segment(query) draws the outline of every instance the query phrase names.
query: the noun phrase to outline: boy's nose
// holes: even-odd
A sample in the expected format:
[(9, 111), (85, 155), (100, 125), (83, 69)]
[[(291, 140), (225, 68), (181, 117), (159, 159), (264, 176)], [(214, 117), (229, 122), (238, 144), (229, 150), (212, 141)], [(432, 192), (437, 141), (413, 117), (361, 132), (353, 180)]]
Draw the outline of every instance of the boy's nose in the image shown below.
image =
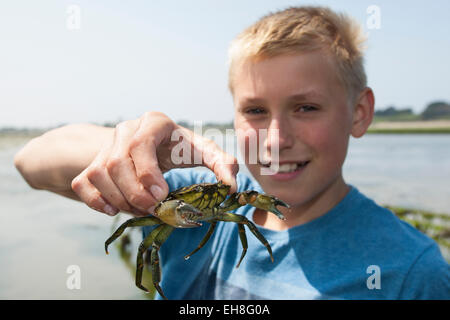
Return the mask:
[(283, 151), (281, 150), (292, 148), (294, 144), (294, 132), (290, 126), (289, 121), (281, 119), (275, 118), (271, 120), (268, 130), (268, 136), (266, 140), (266, 147), (269, 152), (273, 151), (273, 148), (278, 148), (279, 152)]

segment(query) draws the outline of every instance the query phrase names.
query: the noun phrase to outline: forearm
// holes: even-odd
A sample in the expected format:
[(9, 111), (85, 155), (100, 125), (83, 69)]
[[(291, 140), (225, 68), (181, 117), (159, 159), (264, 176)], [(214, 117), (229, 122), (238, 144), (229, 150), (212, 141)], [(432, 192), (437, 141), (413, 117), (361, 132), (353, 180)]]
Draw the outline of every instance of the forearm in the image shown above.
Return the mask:
[(113, 129), (89, 124), (76, 124), (66, 126), (52, 130), (38, 137), (33, 139), (20, 150), (15, 156), (14, 161), (16, 167), (30, 186), (36, 189), (42, 189), (54, 192), (74, 199), (78, 199), (71, 189), (71, 181), (90, 164), (106, 141), (112, 140)]

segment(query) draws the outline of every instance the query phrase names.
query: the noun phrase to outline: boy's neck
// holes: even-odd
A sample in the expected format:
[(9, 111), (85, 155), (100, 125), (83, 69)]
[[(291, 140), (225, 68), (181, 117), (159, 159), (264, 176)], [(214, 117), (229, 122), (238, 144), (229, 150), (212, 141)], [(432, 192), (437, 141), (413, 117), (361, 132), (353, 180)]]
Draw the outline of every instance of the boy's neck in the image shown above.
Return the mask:
[(279, 231), (284, 230), (307, 223), (325, 214), (338, 204), (347, 194), (349, 192), (350, 188), (341, 177), (325, 190), (309, 201), (299, 206), (288, 209), (283, 211), (283, 214), (286, 218), (286, 220), (280, 220), (272, 213), (259, 209), (255, 209), (253, 216), (253, 221), (258, 225), (271, 230)]

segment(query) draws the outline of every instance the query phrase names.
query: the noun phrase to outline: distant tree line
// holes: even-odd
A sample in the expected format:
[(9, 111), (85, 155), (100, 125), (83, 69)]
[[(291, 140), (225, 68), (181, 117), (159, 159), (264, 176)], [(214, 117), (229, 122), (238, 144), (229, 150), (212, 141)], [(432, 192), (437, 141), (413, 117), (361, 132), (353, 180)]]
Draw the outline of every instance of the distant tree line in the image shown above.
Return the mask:
[(450, 104), (446, 102), (442, 101), (436, 101), (438, 102), (433, 102), (426, 106), (425, 110), (419, 114), (415, 114), (411, 108), (406, 108), (398, 109), (394, 106), (390, 106), (385, 109), (375, 111), (375, 117), (380, 118), (406, 120), (427, 120), (446, 119), (450, 119)]

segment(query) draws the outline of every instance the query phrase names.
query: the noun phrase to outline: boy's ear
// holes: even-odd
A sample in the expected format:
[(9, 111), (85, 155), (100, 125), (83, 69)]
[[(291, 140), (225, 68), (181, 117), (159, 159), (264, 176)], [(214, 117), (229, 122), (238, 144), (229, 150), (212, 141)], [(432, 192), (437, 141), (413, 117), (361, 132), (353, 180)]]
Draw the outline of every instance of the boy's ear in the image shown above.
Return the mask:
[(375, 98), (374, 99), (374, 94), (371, 88), (366, 87), (360, 94), (355, 102), (353, 114), (352, 130), (351, 133), (353, 137), (358, 138), (364, 135), (371, 123), (373, 119)]

